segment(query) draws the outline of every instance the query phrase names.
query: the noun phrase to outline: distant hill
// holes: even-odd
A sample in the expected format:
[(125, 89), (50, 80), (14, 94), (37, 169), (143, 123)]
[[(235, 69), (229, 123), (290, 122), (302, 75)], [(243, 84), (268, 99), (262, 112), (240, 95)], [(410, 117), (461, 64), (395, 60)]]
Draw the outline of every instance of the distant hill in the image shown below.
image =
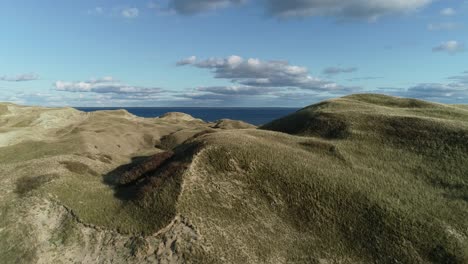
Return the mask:
[[(12, 106), (0, 108), (1, 139), (6, 142), (0, 149), (0, 231), (0, 256), (6, 263), (25, 262), (80, 262), (149, 263), (153, 262), (210, 263), (468, 263), (468, 108), (373, 94), (359, 94), (325, 101), (308, 107), (256, 129), (236, 122), (223, 122), (221, 126), (188, 120), (145, 119), (111, 112), (84, 115), (79, 112), (68, 113), (70, 123), (59, 127), (33, 128), (42, 112), (20, 126), (15, 126)], [(5, 135), (31, 133), (36, 130), (42, 136), (24, 141), (5, 140)]]
[(249, 124), (245, 122), (241, 121), (226, 119), (222, 119), (217, 121), (216, 121), (214, 126), (213, 127), (213, 128), (228, 129), (243, 129), (256, 128), (256, 126)]

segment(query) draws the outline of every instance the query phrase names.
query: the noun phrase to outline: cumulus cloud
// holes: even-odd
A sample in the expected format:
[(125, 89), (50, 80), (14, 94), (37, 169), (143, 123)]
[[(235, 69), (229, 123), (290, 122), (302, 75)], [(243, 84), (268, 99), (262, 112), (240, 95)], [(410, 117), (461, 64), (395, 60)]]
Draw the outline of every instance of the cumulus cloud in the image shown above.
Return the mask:
[[(204, 104), (209, 103), (210, 105), (217, 104), (225, 106), (230, 105), (234, 106), (239, 105), (259, 105), (259, 104), (267, 106), (275, 105), (296, 104), (301, 100), (305, 100), (308, 104), (312, 100), (321, 96), (311, 91), (306, 91), (302, 92), (296, 91), (290, 91), (287, 89), (281, 89), (281, 90), (263, 87), (231, 86), (218, 86), (214, 87), (200, 87), (192, 91), (176, 95), (179, 97), (187, 100), (192, 103), (199, 104)], [(263, 98), (260, 101), (259, 98)]]
[(386, 14), (404, 13), (414, 11), (427, 5), (433, 1), (431, 0), (349, 0), (345, 1), (341, 0), (290, 0), (286, 1), (282, 0), (266, 0), (268, 12), (273, 16), (284, 17), (325, 16), (336, 16), (346, 18), (361, 18), (374, 20)]
[(463, 52), (465, 49), (463, 44), (459, 42), (452, 40), (453, 41), (449, 41), (442, 43), (439, 45), (433, 48), (433, 51), (436, 52), (446, 52), (452, 54)]
[(177, 13), (185, 15), (191, 15), (199, 13), (227, 7), (234, 4), (240, 4), (246, 1), (244, 0), (169, 0), (169, 8), (176, 11)]
[(198, 60), (193, 57), (179, 62), (179, 65), (191, 65), (198, 68), (209, 69), (213, 72), (215, 78), (223, 79), (227, 79), (234, 83), (244, 86), (257, 87), (288, 87), (320, 91), (326, 91), (341, 90), (345, 88), (335, 83), (317, 78), (310, 75), (308, 69), (300, 66), (292, 65), (285, 61), (264, 61), (252, 58), (246, 59), (234, 55), (226, 58), (212, 58), (204, 60)]
[(126, 8), (121, 11), (121, 15), (126, 18), (135, 18), (139, 16), (139, 10), (140, 9), (132, 7), (134, 8)]
[(177, 66), (181, 66), (193, 64), (196, 62), (197, 58), (196, 56), (191, 56), (187, 58), (181, 60), (176, 63)]
[(272, 88), (266, 87), (261, 87), (239, 86), (216, 86), (214, 87), (203, 87), (197, 88), (197, 91), (213, 93), (213, 94), (226, 95), (265, 95), (274, 91), (276, 91), (277, 90)]
[(460, 75), (449, 77), (449, 81), (450, 80), (457, 82), (460, 85), (465, 85), (467, 88), (468, 90), (468, 71), (466, 71), (461, 74), (463, 75)]
[(298, 104), (307, 105), (322, 100), (332, 98), (337, 96), (336, 94), (328, 93), (317, 93), (311, 90), (291, 89), (282, 88), (282, 89), (262, 87), (256, 87), (221, 86), (217, 87), (202, 87), (198, 88), (193, 91), (180, 94), (177, 96), (188, 101), (186, 102), (196, 105), (205, 105), (236, 106), (243, 105), (254, 106), (297, 106)]
[(413, 97), (425, 99), (442, 100), (447, 100), (468, 99), (468, 86), (455, 83), (448, 84), (432, 83), (422, 83), (410, 88), (406, 92), (408, 96)]
[(281, 105), (290, 104), (299, 100), (310, 102), (316, 98), (329, 97), (347, 94), (355, 92), (361, 89), (360, 87), (342, 86), (336, 83), (311, 76), (307, 68), (302, 66), (292, 65), (288, 62), (275, 60), (265, 61), (253, 58), (245, 59), (239, 56), (234, 55), (224, 58), (211, 58), (202, 60), (198, 59), (194, 56), (179, 61), (176, 65), (183, 66), (190, 66), (202, 69), (210, 70), (215, 78), (231, 81), (232, 85), (200, 87), (176, 96), (201, 103), (207, 102), (231, 105), (237, 103), (244, 104), (247, 102), (256, 103), (260, 97), (262, 102), (268, 102)]
[(171, 15), (176, 14), (176, 11), (173, 9), (155, 2), (152, 2), (152, 1), (147, 4), (147, 8), (154, 10), (157, 15)]
[(432, 31), (453, 30), (460, 28), (461, 26), (460, 24), (451, 22), (445, 22), (441, 23), (432, 23), (428, 25), (428, 30)]
[(87, 11), (88, 16), (89, 15), (96, 16), (104, 16), (121, 17), (129, 19), (135, 18), (139, 16), (140, 12), (139, 8), (133, 7), (129, 7), (115, 6), (117, 7), (113, 7), (105, 9), (101, 7), (96, 7)]
[(448, 78), (449, 82), (445, 83), (421, 83), (413, 86), (407, 89), (384, 88), (380, 89), (387, 93), (399, 96), (423, 99), (428, 100), (449, 103), (466, 103), (468, 99), (468, 72), (463, 72), (461, 75), (453, 76)]
[[(259, 1), (264, 7), (269, 15), (284, 18), (315, 16), (329, 16), (343, 18), (350, 18), (367, 19), (373, 21), (384, 15), (407, 13), (412, 12), (424, 7), (435, 0), (333, 0), (263, 0)], [(249, 0), (169, 0), (168, 5), (165, 9), (184, 15), (191, 15), (241, 4)], [(159, 5), (151, 3), (149, 8), (162, 9)]]
[(344, 73), (350, 73), (355, 72), (359, 69), (355, 67), (329, 67), (323, 70), (323, 74), (328, 75), (336, 75)]
[(105, 94), (107, 93), (118, 94), (145, 96), (153, 94), (158, 94), (162, 92), (162, 89), (158, 88), (151, 88), (135, 86), (131, 86), (120, 82), (116, 80), (111, 77), (104, 77), (104, 78), (85, 81), (74, 82), (58, 81), (55, 82), (55, 87), (57, 91), (78, 92), (85, 93), (89, 92)]
[(36, 74), (32, 73), (28, 73), (26, 74), (22, 74), (15, 76), (9, 76), (3, 75), (5, 76), (0, 76), (0, 81), (17, 82), (32, 81), (40, 79), (38, 78), (40, 77)]
[(451, 16), (456, 14), (456, 11), (452, 8), (445, 8), (441, 10), (440, 13), (441, 15), (446, 16)]

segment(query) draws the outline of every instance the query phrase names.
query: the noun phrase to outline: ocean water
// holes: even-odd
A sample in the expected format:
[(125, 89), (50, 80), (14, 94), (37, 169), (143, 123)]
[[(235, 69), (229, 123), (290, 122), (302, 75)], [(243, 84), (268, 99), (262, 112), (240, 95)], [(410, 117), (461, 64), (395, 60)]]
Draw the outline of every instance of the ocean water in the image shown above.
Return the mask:
[(207, 108), (185, 107), (134, 107), (114, 108), (110, 107), (106, 108), (84, 107), (77, 107), (76, 109), (87, 112), (90, 112), (102, 110), (109, 110), (124, 109), (137, 116), (144, 117), (157, 117), (169, 112), (182, 112), (209, 122), (213, 122), (220, 119), (226, 118), (236, 120), (240, 120), (251, 124), (258, 125), (266, 124), (267, 123), (278, 118), (285, 116), (298, 110), (298, 108)]

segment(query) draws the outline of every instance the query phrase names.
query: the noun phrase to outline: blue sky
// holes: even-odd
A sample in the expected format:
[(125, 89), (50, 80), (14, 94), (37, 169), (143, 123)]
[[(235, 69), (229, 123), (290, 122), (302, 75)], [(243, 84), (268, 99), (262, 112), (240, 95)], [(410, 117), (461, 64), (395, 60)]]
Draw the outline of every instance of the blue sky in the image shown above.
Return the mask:
[(418, 98), (447, 103), (468, 103), (468, 1), (456, 0), (332, 0), (328, 1), (314, 0), (175, 0), (155, 1), (135, 0), (82, 1), (65, 0), (61, 1), (3, 0), (0, 4), (0, 100), (31, 105), (67, 106), (303, 106), (325, 99), (353, 93), (371, 92)]

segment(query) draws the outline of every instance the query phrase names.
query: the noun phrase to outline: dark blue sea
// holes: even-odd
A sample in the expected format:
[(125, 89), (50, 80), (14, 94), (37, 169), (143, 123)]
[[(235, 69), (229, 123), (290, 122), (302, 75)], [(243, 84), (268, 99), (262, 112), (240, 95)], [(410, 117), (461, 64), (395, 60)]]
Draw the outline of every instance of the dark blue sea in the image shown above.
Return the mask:
[(144, 117), (157, 117), (169, 112), (182, 112), (209, 122), (213, 122), (224, 118), (243, 121), (251, 124), (258, 125), (266, 124), (267, 123), (278, 118), (285, 116), (298, 110), (298, 108), (206, 108), (184, 107), (133, 107), (115, 108), (111, 107), (105, 108), (83, 107), (77, 107), (76, 109), (87, 112), (103, 110), (109, 110), (124, 109), (137, 116)]

